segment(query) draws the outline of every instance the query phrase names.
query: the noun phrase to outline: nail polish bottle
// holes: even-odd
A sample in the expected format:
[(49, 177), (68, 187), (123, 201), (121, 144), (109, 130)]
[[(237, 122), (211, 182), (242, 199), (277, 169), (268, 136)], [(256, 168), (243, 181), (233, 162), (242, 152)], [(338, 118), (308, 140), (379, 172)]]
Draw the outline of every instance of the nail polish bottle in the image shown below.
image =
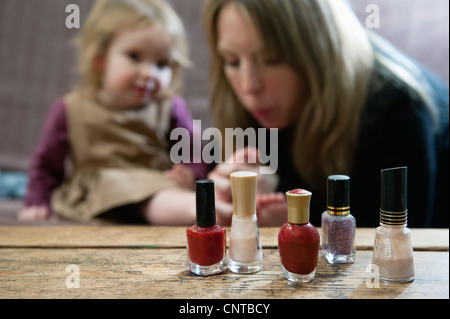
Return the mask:
[(278, 236), (278, 247), (284, 276), (288, 281), (305, 283), (314, 280), (318, 260), (320, 241), (320, 236), (317, 230), (309, 221), (309, 210), (312, 193), (308, 191), (300, 189), (297, 189), (286, 192), (288, 207), (288, 222), (283, 225), (280, 230)]
[(228, 267), (232, 272), (239, 273), (253, 273), (262, 269), (263, 264), (262, 249), (260, 240), (256, 214), (256, 191), (257, 173), (253, 172), (242, 171), (230, 174), (230, 180), (232, 193), (233, 209), (233, 213), (230, 232), (229, 255)]
[(373, 259), (372, 264), (377, 266), (374, 270), (375, 279), (387, 282), (409, 282), (414, 280), (415, 274), (411, 232), (407, 227), (407, 167), (400, 167), (396, 168), (381, 170), (380, 216), (380, 225), (376, 230), (376, 234), (373, 252)]
[(350, 214), (350, 177), (343, 175), (333, 175), (328, 177), (327, 190), (327, 210), (322, 215), (322, 244), (323, 254), (325, 258), (330, 264), (341, 263), (353, 263), (355, 259), (355, 254), (356, 250), (355, 243), (356, 221), (354, 217)]
[(187, 229), (187, 245), (188, 267), (190, 271), (198, 275), (206, 276), (216, 274), (225, 271), (227, 268), (226, 243), (226, 233), (225, 229), (216, 224), (214, 188), (214, 182), (211, 180), (196, 180), (196, 225)]

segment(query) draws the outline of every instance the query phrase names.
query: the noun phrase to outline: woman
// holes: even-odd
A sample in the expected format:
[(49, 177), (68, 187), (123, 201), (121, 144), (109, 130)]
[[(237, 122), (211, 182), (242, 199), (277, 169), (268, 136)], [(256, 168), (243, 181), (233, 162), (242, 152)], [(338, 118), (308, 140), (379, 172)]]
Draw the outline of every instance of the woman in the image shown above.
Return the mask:
[[(279, 128), (278, 161), (279, 191), (283, 192), (295, 188), (306, 188), (312, 191), (311, 222), (319, 225), (320, 215), (326, 208), (326, 177), (333, 174), (345, 174), (351, 177), (351, 208), (359, 226), (373, 227), (378, 225), (380, 169), (408, 165), (408, 188), (409, 226), (414, 227), (448, 227), (448, 153), (448, 88), (431, 73), (402, 55), (382, 39), (373, 34), (368, 34), (345, 2), (337, 0), (207, 0), (205, 8), (205, 24), (211, 52), (211, 105), (216, 124), (220, 130), (230, 127)], [(222, 168), (221, 164), (209, 176), (221, 180), (230, 172)], [(226, 197), (228, 186), (225, 182), (224, 186), (217, 187), (219, 200)], [(233, 169), (241, 169), (237, 163)]]

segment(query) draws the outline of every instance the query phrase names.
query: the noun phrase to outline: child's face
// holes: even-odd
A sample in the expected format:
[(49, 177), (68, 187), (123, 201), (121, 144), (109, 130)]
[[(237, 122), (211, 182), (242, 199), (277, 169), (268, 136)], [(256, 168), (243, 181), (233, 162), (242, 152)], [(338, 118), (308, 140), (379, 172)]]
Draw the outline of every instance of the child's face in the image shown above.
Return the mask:
[(103, 71), (103, 80), (99, 95), (100, 100), (108, 106), (115, 108), (124, 109), (137, 108), (143, 106), (145, 102), (155, 97), (170, 84), (172, 72), (172, 47), (169, 35), (157, 24), (153, 24), (152, 26), (140, 27), (124, 31), (117, 34), (108, 49), (104, 56), (100, 57), (101, 70)]

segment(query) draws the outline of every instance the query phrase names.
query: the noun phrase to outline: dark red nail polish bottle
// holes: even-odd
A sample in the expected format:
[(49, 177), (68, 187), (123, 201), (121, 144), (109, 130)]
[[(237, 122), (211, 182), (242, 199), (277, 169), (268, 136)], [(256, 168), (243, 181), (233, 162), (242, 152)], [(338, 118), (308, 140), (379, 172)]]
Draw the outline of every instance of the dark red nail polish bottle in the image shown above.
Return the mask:
[(188, 266), (190, 271), (198, 275), (206, 276), (216, 274), (225, 271), (227, 268), (226, 243), (226, 234), (225, 229), (216, 224), (214, 189), (214, 181), (210, 180), (198, 180), (196, 183), (196, 216), (197, 220), (195, 225), (187, 229), (187, 244)]
[(288, 222), (281, 227), (278, 237), (278, 247), (284, 275), (287, 280), (295, 282), (308, 282), (313, 281), (318, 260), (320, 241), (320, 236), (317, 230), (309, 221), (309, 209), (311, 192), (299, 189), (286, 192), (288, 207)]

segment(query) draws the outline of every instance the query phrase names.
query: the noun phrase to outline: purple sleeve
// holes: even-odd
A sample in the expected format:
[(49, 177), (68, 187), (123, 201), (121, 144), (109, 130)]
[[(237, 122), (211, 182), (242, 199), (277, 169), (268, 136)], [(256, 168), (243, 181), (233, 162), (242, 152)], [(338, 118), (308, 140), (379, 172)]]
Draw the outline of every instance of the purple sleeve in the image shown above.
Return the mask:
[(25, 205), (29, 207), (34, 205), (47, 206), (51, 212), (50, 201), (53, 190), (63, 182), (65, 172), (64, 167), (65, 159), (69, 149), (68, 140), (66, 114), (66, 107), (63, 99), (59, 99), (54, 104), (50, 111), (37, 146), (31, 157), (28, 175), (28, 184), (25, 199)]
[[(200, 128), (194, 126), (192, 115), (185, 102), (182, 97), (175, 97), (173, 101), (172, 116), (172, 125), (171, 129), (179, 128), (183, 128), (187, 129), (190, 135), (191, 141), (191, 159), (190, 163), (182, 163), (194, 171), (194, 173), (197, 179), (201, 179), (206, 178), (208, 171), (208, 165), (201, 159), (201, 163), (193, 163), (192, 157), (192, 153), (197, 151), (193, 149), (193, 142), (194, 138), (199, 143), (201, 143), (201, 135)], [(200, 159), (202, 154), (198, 154), (201, 156), (198, 156)]]

